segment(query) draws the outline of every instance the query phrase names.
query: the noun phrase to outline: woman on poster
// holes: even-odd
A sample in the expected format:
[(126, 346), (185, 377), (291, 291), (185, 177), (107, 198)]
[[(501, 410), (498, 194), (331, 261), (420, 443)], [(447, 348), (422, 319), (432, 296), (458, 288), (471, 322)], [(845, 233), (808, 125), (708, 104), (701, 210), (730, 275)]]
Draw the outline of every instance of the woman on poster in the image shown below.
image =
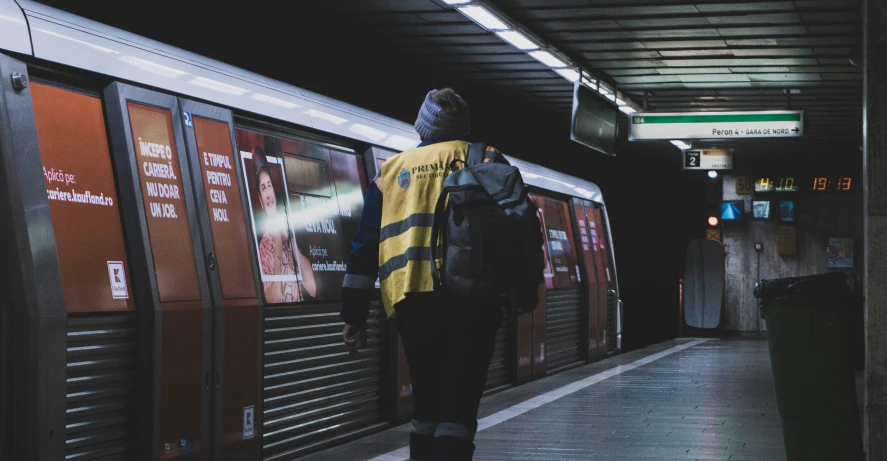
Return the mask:
[(263, 149), (257, 146), (253, 151), (253, 159), (255, 167), (255, 180), (257, 196), (264, 212), (262, 232), (259, 244), (259, 258), (263, 275), (297, 275), (296, 280), (282, 281), (263, 281), (266, 302), (271, 304), (304, 302), (306, 296), (312, 298), (316, 295), (316, 283), (311, 263), (299, 250), (290, 231), (286, 216), (286, 211), (279, 208), (278, 197), (271, 176), (269, 165)]

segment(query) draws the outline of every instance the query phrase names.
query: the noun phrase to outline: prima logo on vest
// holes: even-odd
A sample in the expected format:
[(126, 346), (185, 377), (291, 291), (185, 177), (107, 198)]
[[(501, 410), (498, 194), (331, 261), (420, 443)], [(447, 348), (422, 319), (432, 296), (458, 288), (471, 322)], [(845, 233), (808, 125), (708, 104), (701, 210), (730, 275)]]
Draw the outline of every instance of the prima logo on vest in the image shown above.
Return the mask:
[(398, 176), (398, 183), (401, 188), (405, 189), (409, 187), (411, 183), (411, 174), (407, 169), (403, 169)]
[(413, 167), (411, 171), (412, 174), (416, 174), (416, 179), (429, 179), (446, 177), (454, 168), (443, 163), (432, 163)]

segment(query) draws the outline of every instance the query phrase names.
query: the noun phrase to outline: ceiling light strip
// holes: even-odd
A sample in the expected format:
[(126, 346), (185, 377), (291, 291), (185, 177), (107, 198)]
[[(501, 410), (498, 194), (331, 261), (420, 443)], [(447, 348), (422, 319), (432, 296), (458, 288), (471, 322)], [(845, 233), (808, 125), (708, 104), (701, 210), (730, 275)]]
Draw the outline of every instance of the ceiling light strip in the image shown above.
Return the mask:
[(599, 93), (602, 97), (615, 103), (623, 113), (630, 114), (641, 110), (640, 106), (615, 88), (611, 88), (604, 84), (600, 80), (583, 69), (581, 71), (581, 81), (579, 66), (572, 62), (568, 57), (551, 46), (538, 39), (508, 17), (494, 6), (482, 0), (442, 0), (446, 4), (451, 5), (458, 11), (483, 28), (494, 33), (504, 41), (549, 67), (558, 74), (573, 84), (577, 81)]

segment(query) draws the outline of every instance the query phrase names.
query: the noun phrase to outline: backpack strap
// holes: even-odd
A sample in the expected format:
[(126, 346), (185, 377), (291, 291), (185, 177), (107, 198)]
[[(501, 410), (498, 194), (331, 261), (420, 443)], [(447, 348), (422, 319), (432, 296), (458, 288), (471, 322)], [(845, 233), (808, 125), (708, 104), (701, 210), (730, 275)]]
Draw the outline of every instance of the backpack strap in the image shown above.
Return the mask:
[(474, 143), (469, 143), (469, 150), (467, 162), (467, 166), (478, 165), (484, 163), (486, 155), (486, 147), (485, 143), (481, 142)]
[[(439, 291), (442, 285), (442, 279), (440, 273), (446, 264), (444, 260), (439, 269), (437, 265), (437, 259), (445, 257), (446, 249), (441, 246), (445, 246), (446, 234), (446, 230), (448, 222), (448, 213), (449, 205), (447, 201), (448, 193), (445, 188), (440, 194), (434, 212), (433, 216), (430, 240), (431, 252), (431, 273), (434, 287), (434, 291)], [(442, 249), (444, 254), (439, 254)], [(444, 241), (439, 244), (440, 239)]]

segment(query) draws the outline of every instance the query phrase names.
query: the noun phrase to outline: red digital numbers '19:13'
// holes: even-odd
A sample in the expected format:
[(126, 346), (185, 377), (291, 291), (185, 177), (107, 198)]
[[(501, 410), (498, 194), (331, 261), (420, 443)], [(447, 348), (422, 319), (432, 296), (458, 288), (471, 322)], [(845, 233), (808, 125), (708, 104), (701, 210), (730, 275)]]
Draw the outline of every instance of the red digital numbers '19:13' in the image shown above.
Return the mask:
[(831, 190), (840, 191), (850, 191), (852, 184), (852, 177), (839, 177), (834, 179), (826, 177), (814, 177), (813, 186), (813, 191), (827, 191)]

